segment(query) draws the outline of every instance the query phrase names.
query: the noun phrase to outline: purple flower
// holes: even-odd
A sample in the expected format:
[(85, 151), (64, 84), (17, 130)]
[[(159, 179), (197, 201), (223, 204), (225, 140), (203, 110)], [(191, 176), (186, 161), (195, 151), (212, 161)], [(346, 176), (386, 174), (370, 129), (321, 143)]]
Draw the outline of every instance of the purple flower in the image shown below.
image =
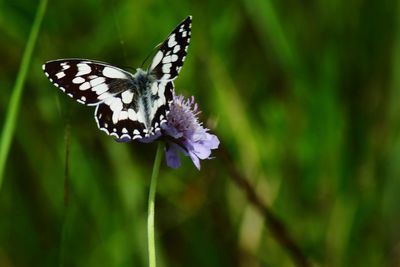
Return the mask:
[(182, 96), (176, 96), (174, 92), (173, 100), (170, 107), (170, 111), (167, 116), (167, 122), (162, 126), (167, 142), (165, 150), (167, 165), (172, 168), (178, 168), (180, 165), (179, 151), (191, 158), (195, 166), (200, 170), (200, 160), (206, 159), (210, 159), (211, 150), (218, 148), (220, 142), (216, 135), (208, 133), (208, 129), (203, 127), (201, 122), (199, 122), (198, 117), (199, 112), (193, 96), (189, 99), (186, 99)]

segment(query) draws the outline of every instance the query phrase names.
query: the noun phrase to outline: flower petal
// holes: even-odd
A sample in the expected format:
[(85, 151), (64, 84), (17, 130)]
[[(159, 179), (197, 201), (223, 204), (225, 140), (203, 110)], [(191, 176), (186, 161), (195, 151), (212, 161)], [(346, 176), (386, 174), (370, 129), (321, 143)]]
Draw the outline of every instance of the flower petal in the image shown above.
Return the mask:
[(217, 136), (212, 134), (208, 134), (207, 132), (208, 138), (208, 142), (210, 149), (217, 149), (220, 143), (220, 142)]
[(192, 142), (193, 149), (197, 156), (201, 159), (205, 159), (209, 158), (212, 149), (214, 149), (218, 148), (219, 144), (219, 139), (215, 135), (204, 132), (204, 133), (201, 139), (193, 143)]
[(171, 126), (167, 124), (164, 124), (161, 126), (162, 128), (166, 133), (168, 135), (176, 139), (178, 139), (182, 137), (183, 135), (183, 133), (178, 131), (176, 128)]
[(211, 150), (208, 146), (203, 143), (193, 143), (193, 151), (196, 155), (198, 158), (202, 159), (206, 159), (210, 156), (211, 152)]
[(179, 152), (180, 148), (176, 144), (170, 143), (168, 143), (165, 149), (166, 162), (168, 166), (175, 169), (179, 167), (180, 167), (181, 163), (180, 164)]
[(189, 151), (189, 155), (192, 160), (193, 164), (195, 165), (198, 170), (200, 170), (200, 161), (196, 154), (191, 151)]

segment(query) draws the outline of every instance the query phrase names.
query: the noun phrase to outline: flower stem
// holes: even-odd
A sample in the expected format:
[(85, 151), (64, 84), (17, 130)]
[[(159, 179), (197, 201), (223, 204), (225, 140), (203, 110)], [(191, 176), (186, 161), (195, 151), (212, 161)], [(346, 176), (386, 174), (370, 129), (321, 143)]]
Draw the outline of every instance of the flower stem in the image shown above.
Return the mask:
[(162, 142), (158, 142), (157, 150), (154, 162), (150, 185), (148, 201), (148, 217), (147, 221), (148, 241), (149, 263), (149, 267), (156, 267), (155, 239), (154, 230), (154, 212), (155, 200), (157, 181), (162, 155), (163, 146)]

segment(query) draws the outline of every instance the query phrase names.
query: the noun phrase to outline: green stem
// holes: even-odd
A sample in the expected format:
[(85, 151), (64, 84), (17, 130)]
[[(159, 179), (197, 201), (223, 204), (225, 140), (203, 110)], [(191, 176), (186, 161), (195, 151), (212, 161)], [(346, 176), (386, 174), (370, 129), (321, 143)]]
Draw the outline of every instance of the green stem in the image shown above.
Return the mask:
[(4, 126), (1, 134), (0, 143), (0, 189), (1, 189), (4, 173), (7, 158), (12, 139), (14, 132), (22, 93), (28, 70), (37, 38), (42, 20), (44, 16), (47, 4), (47, 0), (41, 0), (37, 9), (36, 14), (28, 39), (22, 58), (21, 63), (13, 89), (6, 115)]
[(163, 146), (162, 142), (159, 142), (158, 145), (156, 155), (154, 162), (150, 185), (148, 201), (148, 218), (147, 222), (148, 238), (149, 263), (149, 267), (156, 267), (156, 258), (155, 245), (154, 222), (154, 213), (155, 199), (157, 183), (157, 180), (161, 163)]

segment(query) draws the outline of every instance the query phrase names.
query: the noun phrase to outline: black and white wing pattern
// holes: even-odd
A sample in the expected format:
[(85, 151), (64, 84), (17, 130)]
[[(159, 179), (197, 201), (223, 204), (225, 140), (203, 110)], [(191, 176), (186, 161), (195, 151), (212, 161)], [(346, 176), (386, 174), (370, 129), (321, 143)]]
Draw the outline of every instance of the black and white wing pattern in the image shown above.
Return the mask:
[(131, 82), (132, 74), (123, 70), (105, 63), (96, 61), (81, 59), (60, 59), (57, 60), (46, 62), (42, 67), (45, 74), (52, 83), (72, 98), (81, 103), (87, 105), (97, 105), (106, 99), (128, 89)]
[(190, 41), (191, 32), (192, 16), (188, 16), (185, 20), (178, 25), (170, 34), (167, 38), (160, 46), (152, 61), (149, 72), (156, 76), (158, 80), (174, 80), (178, 75), (186, 57), (187, 51)]
[(173, 81), (177, 76), (183, 64), (190, 39), (191, 15), (178, 25), (175, 29), (161, 45), (152, 61), (150, 68), (146, 71), (139, 69), (133, 74), (103, 62), (83, 59), (63, 59), (46, 62), (43, 66), (44, 73), (53, 84), (78, 102), (90, 106), (96, 106), (95, 117), (99, 129), (121, 141), (127, 141), (135, 139), (145, 142), (151, 141), (161, 136), (161, 125), (165, 122), (173, 96), (172, 92), (174, 88)]

